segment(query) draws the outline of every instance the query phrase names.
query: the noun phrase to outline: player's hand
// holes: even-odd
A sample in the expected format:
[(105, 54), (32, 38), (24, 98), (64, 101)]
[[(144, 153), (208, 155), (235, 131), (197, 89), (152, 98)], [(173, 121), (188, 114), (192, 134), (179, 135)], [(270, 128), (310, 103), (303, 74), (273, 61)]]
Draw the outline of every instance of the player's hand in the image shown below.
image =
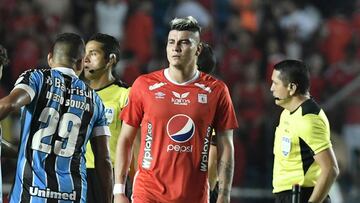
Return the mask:
[(117, 194), (115, 195), (114, 196), (114, 203), (130, 203), (129, 199), (127, 198), (125, 194)]

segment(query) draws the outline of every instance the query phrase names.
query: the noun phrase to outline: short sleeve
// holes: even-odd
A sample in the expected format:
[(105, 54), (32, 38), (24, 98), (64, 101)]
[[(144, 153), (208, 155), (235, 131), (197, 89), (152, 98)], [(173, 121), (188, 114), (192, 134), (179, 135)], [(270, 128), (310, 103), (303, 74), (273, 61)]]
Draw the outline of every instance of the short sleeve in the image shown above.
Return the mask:
[(94, 123), (93, 133), (93, 136), (100, 136), (104, 135), (109, 136), (111, 135), (110, 130), (108, 126), (108, 124), (105, 113), (105, 108), (100, 98), (94, 90), (93, 92), (95, 96), (95, 103), (97, 111), (95, 113), (96, 119)]
[(304, 128), (304, 139), (305, 141), (310, 147), (314, 152), (316, 154), (330, 147), (331, 147), (330, 134), (329, 126), (328, 125), (327, 120), (322, 119), (319, 115), (310, 114), (305, 116), (305, 118), (303, 126), (309, 126), (306, 128)]
[(214, 122), (214, 126), (217, 131), (223, 131), (225, 130), (238, 128), (238, 125), (233, 105), (227, 86), (226, 86), (223, 82), (220, 90), (219, 93), (219, 99), (216, 108), (215, 118)]
[(40, 71), (32, 70), (27, 70), (19, 76), (19, 77), (15, 83), (13, 90), (14, 89), (20, 88), (26, 91), (29, 95), (32, 101), (37, 93), (39, 92), (41, 85), (43, 82), (43, 75)]
[(136, 128), (140, 126), (143, 116), (144, 113), (143, 108), (143, 102), (142, 91), (145, 91), (143, 83), (143, 81), (142, 77), (139, 77), (134, 83), (130, 90), (128, 99), (127, 103), (122, 111), (120, 115), (120, 119), (124, 122)]

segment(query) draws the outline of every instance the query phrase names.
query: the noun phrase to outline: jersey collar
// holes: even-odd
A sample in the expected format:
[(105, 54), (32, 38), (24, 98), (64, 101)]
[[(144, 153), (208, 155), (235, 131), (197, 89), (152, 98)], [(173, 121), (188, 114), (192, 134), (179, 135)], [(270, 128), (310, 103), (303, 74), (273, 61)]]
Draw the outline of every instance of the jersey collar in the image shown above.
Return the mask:
[(194, 78), (192, 78), (189, 80), (185, 82), (181, 83), (179, 83), (172, 79), (171, 78), (169, 74), (169, 68), (165, 68), (167, 69), (164, 69), (164, 75), (167, 80), (168, 80), (172, 83), (178, 85), (185, 85), (190, 83), (198, 79), (200, 75), (200, 73), (197, 69), (196, 71), (193, 77)]
[(78, 78), (78, 77), (73, 69), (65, 67), (56, 67), (51, 69), (56, 70), (62, 72), (64, 74), (74, 77)]

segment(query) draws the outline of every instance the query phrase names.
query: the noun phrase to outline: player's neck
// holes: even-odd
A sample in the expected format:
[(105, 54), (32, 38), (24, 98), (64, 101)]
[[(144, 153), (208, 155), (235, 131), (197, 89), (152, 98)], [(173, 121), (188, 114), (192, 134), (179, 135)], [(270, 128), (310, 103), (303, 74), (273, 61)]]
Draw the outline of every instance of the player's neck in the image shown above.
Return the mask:
[(290, 111), (291, 112), (295, 111), (299, 106), (301, 106), (302, 103), (311, 98), (310, 97), (309, 95), (300, 95), (292, 97), (291, 101), (287, 104), (284, 108)]
[(90, 81), (89, 84), (91, 88), (96, 89), (94, 90), (100, 89), (107, 86), (115, 81), (115, 77), (112, 76), (111, 71), (110, 73), (101, 75), (99, 78), (96, 78)]
[(196, 66), (190, 67), (192, 66), (185, 68), (180, 68), (172, 66), (170, 66), (168, 70), (169, 75), (170, 79), (176, 82), (177, 83), (184, 83), (189, 81), (193, 79), (195, 76), (197, 72), (197, 68)]

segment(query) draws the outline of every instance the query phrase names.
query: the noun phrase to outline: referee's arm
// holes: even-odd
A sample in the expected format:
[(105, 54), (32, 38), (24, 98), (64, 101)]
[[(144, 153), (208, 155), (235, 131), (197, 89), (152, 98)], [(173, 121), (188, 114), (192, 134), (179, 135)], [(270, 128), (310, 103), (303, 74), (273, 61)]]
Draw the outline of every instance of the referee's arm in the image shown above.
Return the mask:
[(339, 173), (339, 170), (335, 155), (333, 151), (332, 147), (331, 147), (327, 149), (318, 153), (318, 154), (314, 155), (315, 162), (318, 163), (321, 169), (321, 173), (317, 180), (312, 194), (310, 197), (309, 202), (321, 202), (326, 198), (331, 187)]
[(226, 130), (222, 132), (216, 131), (217, 137), (217, 141), (218, 169), (219, 191), (217, 202), (226, 203), (230, 202), (230, 195), (232, 182), (233, 178), (234, 168), (234, 156), (233, 135), (233, 131), (232, 129), (230, 130)]

